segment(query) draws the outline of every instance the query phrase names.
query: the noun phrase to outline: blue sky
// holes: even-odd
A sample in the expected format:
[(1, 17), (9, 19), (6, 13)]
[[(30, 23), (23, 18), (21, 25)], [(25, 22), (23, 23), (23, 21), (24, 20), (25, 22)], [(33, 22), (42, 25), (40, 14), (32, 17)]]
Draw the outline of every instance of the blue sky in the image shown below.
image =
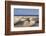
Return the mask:
[(39, 9), (28, 9), (18, 8), (14, 8), (14, 16), (17, 15), (39, 15)]

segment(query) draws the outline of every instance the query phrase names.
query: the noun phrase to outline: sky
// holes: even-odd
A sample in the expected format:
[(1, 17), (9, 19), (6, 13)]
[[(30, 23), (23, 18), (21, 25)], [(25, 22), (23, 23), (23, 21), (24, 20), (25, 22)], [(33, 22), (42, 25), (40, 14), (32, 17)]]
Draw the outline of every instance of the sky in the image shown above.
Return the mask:
[(28, 9), (18, 8), (14, 8), (14, 16), (19, 15), (39, 15), (39, 9)]

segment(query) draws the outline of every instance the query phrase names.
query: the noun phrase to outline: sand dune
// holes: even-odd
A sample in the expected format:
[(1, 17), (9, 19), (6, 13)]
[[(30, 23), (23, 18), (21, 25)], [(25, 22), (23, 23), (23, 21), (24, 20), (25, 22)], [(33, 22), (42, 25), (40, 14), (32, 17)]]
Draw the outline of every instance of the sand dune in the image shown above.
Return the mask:
[[(14, 21), (15, 27), (17, 25), (21, 27), (21, 26), (25, 27), (28, 26), (26, 27), (34, 25), (38, 20), (38, 17), (34, 16), (14, 16)], [(21, 22), (22, 22), (22, 23), (21, 24)], [(17, 23), (17, 24), (16, 25), (16, 23)]]

